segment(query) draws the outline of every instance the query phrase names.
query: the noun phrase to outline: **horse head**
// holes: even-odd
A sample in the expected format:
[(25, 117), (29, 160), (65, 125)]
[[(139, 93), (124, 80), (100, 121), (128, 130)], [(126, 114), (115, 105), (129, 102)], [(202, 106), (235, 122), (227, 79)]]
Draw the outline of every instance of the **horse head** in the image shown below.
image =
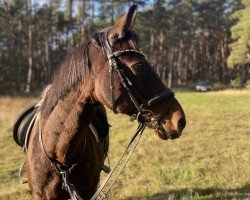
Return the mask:
[(93, 57), (92, 56), (93, 73), (95, 74), (94, 87), (94, 98), (99, 102), (111, 109), (116, 113), (123, 113), (131, 116), (146, 124), (150, 127), (154, 129), (158, 136), (162, 139), (173, 139), (179, 137), (185, 127), (186, 123), (184, 111), (171, 90), (167, 88), (153, 69), (141, 50), (139, 38), (133, 29), (135, 23), (136, 11), (136, 6), (132, 6), (127, 13), (118, 20), (116, 24), (101, 31), (96, 33), (92, 38), (95, 47), (91, 49)]

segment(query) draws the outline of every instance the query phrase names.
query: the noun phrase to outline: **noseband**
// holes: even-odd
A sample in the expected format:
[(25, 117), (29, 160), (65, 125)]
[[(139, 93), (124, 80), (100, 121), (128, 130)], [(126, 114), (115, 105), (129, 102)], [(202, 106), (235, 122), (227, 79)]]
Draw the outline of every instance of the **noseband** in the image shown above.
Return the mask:
[[(161, 133), (165, 132), (168, 137), (171, 138), (170, 134), (166, 131), (162, 125), (163, 120), (168, 111), (173, 99), (174, 95), (173, 91), (171, 89), (167, 88), (161, 93), (150, 98), (146, 99), (141, 95), (125, 73), (125, 69), (120, 65), (119, 65), (117, 61), (118, 57), (127, 53), (135, 53), (145, 57), (144, 53), (140, 49), (138, 50), (132, 49), (112, 51), (112, 48), (108, 40), (108, 31), (100, 33), (99, 39), (102, 47), (105, 52), (109, 62), (110, 85), (111, 93), (111, 97), (112, 109), (114, 113), (118, 113), (115, 108), (114, 85), (114, 71), (116, 71), (121, 82), (123, 86), (127, 92), (130, 98), (137, 110), (137, 113), (132, 115), (131, 118), (132, 121), (136, 119), (141, 123), (154, 124), (154, 127)], [(164, 99), (168, 99), (169, 103), (166, 110), (162, 114), (159, 119), (156, 119), (151, 115), (155, 114), (149, 108), (155, 105)], [(146, 115), (152, 116), (150, 119), (144, 117)]]

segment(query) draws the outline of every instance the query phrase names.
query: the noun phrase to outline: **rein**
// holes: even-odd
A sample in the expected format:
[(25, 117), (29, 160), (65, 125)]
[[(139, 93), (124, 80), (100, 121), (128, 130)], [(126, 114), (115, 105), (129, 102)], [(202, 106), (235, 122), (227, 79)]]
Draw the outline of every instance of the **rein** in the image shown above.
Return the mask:
[[(97, 191), (95, 193), (90, 200), (94, 200), (97, 199), (98, 196), (101, 195), (100, 199), (107, 199), (107, 195), (114, 184), (122, 172), (128, 162), (134, 151), (138, 143), (145, 128), (145, 124), (141, 124), (143, 123), (139, 124), (136, 131), (131, 138), (129, 143), (118, 162), (116, 164), (99, 187)], [(124, 158), (124, 160), (120, 168), (118, 168), (119, 164), (121, 163)], [(116, 168), (118, 170), (116, 174), (115, 173)], [(113, 180), (111, 179), (112, 177), (113, 174)], [(107, 181), (111, 180), (110, 183)]]

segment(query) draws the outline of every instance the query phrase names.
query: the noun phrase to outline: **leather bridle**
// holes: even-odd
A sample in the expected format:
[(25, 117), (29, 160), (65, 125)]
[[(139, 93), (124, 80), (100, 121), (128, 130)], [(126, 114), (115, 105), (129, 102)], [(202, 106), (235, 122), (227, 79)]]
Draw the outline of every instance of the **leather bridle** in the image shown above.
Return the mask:
[[(108, 59), (109, 63), (110, 84), (111, 96), (111, 100), (112, 108), (113, 112), (117, 113), (116, 109), (114, 91), (114, 72), (116, 72), (123, 86), (127, 92), (130, 98), (137, 110), (137, 113), (132, 115), (131, 118), (133, 120), (137, 120), (141, 123), (145, 123), (155, 128), (158, 132), (163, 133), (169, 138), (171, 138), (171, 136), (165, 129), (162, 124), (162, 122), (170, 107), (174, 98), (174, 94), (172, 90), (167, 87), (163, 92), (148, 99), (146, 99), (141, 95), (125, 73), (125, 70), (122, 65), (119, 65), (117, 59), (121, 56), (128, 53), (134, 53), (139, 55), (145, 57), (145, 56), (141, 50), (132, 49), (112, 51), (112, 47), (109, 42), (108, 37), (108, 31), (99, 33), (99, 40), (104, 51)], [(154, 113), (150, 108), (165, 99), (168, 99), (168, 105), (166, 109), (158, 119), (153, 118)]]

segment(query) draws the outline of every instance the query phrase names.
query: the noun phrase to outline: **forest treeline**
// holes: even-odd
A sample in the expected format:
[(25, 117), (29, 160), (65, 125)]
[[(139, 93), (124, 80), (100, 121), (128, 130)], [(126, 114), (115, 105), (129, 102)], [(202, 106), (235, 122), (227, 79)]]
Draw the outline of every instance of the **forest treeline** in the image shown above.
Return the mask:
[(67, 53), (84, 42), (94, 32), (115, 23), (116, 19), (128, 10), (129, 5), (139, 4), (136, 27), (135, 28), (140, 37), (144, 53), (147, 55), (154, 69), (169, 86), (176, 85), (187, 85), (195, 82), (199, 79), (205, 79), (215, 83), (228, 84), (234, 80), (238, 80), (242, 86), (249, 79), (250, 69), (250, 0), (151, 0), (147, 1), (133, 0), (128, 1), (116, 0), (46, 0), (42, 1), (36, 0), (0, 0), (0, 91), (15, 92), (37, 90), (50, 83), (54, 72), (59, 66)]

